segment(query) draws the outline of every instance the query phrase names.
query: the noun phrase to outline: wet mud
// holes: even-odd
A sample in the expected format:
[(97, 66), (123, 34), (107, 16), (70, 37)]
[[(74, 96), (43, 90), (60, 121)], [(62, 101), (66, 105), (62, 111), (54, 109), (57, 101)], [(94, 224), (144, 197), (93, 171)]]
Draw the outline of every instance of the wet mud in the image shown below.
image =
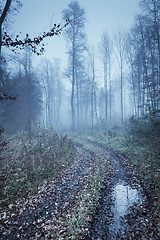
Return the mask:
[(120, 161), (120, 159), (115, 153), (100, 146), (95, 146), (100, 148), (108, 155), (110, 155), (114, 170), (114, 175), (110, 180), (110, 184), (103, 190), (101, 200), (99, 205), (95, 216), (91, 225), (91, 239), (96, 240), (104, 240), (109, 239), (107, 240), (120, 239), (126, 239), (126, 228), (128, 232), (128, 224), (126, 218), (125, 220), (125, 215), (129, 213), (131, 207), (135, 204), (137, 205), (141, 203), (143, 199), (141, 192), (135, 188), (134, 189), (130, 186), (130, 182), (126, 173)]
[[(76, 144), (77, 150), (77, 156), (73, 165), (63, 172), (60, 177), (44, 184), (36, 196), (31, 196), (23, 201), (18, 203), (10, 210), (3, 212), (1, 219), (0, 233), (1, 235), (0, 239), (5, 240), (32, 239), (56, 239), (54, 236), (60, 215), (61, 217), (69, 207), (71, 210), (78, 192), (84, 187), (87, 176), (91, 175), (96, 163), (96, 159), (93, 153), (84, 146), (80, 144)], [(103, 153), (106, 158), (110, 157), (111, 166), (106, 171), (106, 176), (108, 176), (106, 180), (105, 186), (102, 191), (97, 210), (94, 216), (92, 216), (92, 221), (88, 230), (89, 235), (83, 238), (83, 240), (105, 240), (128, 239), (153, 239), (159, 239), (155, 237), (148, 237), (148, 235), (153, 236), (151, 229), (151, 223), (147, 215), (148, 213), (146, 208), (141, 207), (144, 200), (144, 196), (138, 184), (134, 184), (135, 177), (133, 168), (129, 164), (127, 172), (123, 164), (121, 157), (109, 150), (101, 146), (92, 143), (92, 148), (98, 149)]]
[[(40, 190), (36, 196), (31, 196), (23, 202), (20, 202), (11, 209), (11, 211), (6, 210), (1, 216), (0, 237), (1, 240), (7, 240), (30, 239), (54, 239), (54, 226), (56, 227), (57, 222), (59, 217), (63, 212), (68, 205), (72, 206), (72, 203), (78, 191), (82, 189), (85, 183), (86, 178), (85, 176), (91, 173), (94, 160), (91, 156), (91, 153), (82, 146), (77, 144), (77, 150), (78, 154), (75, 161), (72, 166), (67, 169), (59, 178), (45, 184)], [(50, 237), (45, 235), (48, 230), (49, 226), (52, 226), (52, 233)]]

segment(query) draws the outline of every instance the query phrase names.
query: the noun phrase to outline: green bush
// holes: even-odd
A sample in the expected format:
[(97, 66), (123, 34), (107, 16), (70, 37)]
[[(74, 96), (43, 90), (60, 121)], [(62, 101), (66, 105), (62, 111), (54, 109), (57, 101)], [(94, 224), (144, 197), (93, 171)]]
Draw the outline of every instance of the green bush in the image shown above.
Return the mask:
[(149, 137), (153, 135), (159, 136), (160, 134), (160, 119), (158, 118), (149, 119), (143, 118), (136, 118), (133, 116), (129, 118), (128, 122), (126, 122), (125, 127), (128, 133), (132, 135), (135, 135), (141, 137)]

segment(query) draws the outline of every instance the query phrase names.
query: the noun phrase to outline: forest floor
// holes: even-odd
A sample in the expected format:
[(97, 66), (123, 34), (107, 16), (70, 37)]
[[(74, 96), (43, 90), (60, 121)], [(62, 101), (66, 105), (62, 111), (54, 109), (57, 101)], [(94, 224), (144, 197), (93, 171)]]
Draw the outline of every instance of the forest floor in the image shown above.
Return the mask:
[(67, 168), (61, 171), (61, 174), (55, 178), (45, 181), (43, 185), (39, 189), (37, 194), (26, 197), (20, 200), (6, 208), (1, 209), (1, 221), (0, 232), (2, 240), (31, 239), (64, 239), (103, 240), (107, 239), (111, 240), (118, 239), (140, 239), (144, 240), (159, 239), (157, 224), (158, 220), (153, 214), (148, 197), (146, 194), (144, 186), (141, 185), (141, 179), (133, 164), (124, 157), (107, 148), (104, 144), (95, 142), (91, 137), (90, 141), (74, 139), (75, 143), (76, 152), (73, 163)]

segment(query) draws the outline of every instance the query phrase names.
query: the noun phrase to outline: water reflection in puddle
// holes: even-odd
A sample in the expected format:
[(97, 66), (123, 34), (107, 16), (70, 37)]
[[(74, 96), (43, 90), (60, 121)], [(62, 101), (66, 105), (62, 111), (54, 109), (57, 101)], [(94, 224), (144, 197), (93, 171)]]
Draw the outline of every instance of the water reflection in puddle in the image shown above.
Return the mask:
[(112, 190), (108, 188), (104, 191), (102, 195), (101, 202), (98, 208), (94, 219), (93, 219), (91, 231), (91, 236), (93, 240), (106, 240), (127, 239), (125, 232), (128, 231), (128, 225), (126, 220), (122, 218), (129, 213), (131, 207), (135, 204), (139, 205), (143, 198), (141, 192), (138, 190), (130, 187), (129, 183), (128, 185), (129, 180), (126, 175), (126, 173), (120, 161), (120, 158), (115, 153), (100, 146), (100, 148), (106, 152), (106, 155), (109, 155), (111, 157), (113, 165), (115, 168), (115, 174), (112, 180), (113, 185)]
[(125, 226), (124, 221), (122, 224), (122, 217), (128, 213), (130, 207), (132, 207), (134, 203), (137, 203), (141, 201), (142, 199), (142, 197), (139, 191), (136, 189), (131, 188), (125, 181), (118, 180), (120, 181), (114, 185), (113, 190), (112, 197), (114, 200), (114, 204), (112, 207), (113, 217), (113, 221), (110, 225), (109, 227), (109, 231), (111, 236), (113, 235), (115, 236), (120, 230), (121, 234), (125, 228)]

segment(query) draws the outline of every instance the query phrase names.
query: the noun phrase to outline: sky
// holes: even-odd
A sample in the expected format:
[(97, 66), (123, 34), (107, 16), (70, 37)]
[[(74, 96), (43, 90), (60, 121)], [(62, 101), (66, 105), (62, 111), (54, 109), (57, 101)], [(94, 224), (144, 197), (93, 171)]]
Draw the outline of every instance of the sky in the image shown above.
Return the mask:
[[(135, 14), (138, 13), (139, 9), (138, 4), (139, 0), (79, 0), (79, 5), (85, 8), (87, 21), (85, 26), (88, 42), (88, 43), (96, 47), (100, 41), (102, 34), (105, 30), (110, 33), (113, 33), (116, 29), (121, 28), (128, 30), (131, 26), (133, 22)], [(20, 13), (14, 17), (13, 29), (12, 31), (16, 34), (21, 33), (22, 39), (27, 32), (31, 36), (36, 36), (45, 31), (48, 31), (54, 23), (60, 24), (59, 23), (63, 24), (62, 16), (62, 12), (68, 5), (72, 1), (68, 0), (22, 0), (23, 6), (20, 10)], [(43, 57), (50, 59), (51, 61), (55, 58), (59, 58), (62, 60), (62, 64), (66, 64), (67, 59), (66, 54), (66, 42), (63, 35), (57, 36), (48, 39), (45, 48), (45, 53)]]

